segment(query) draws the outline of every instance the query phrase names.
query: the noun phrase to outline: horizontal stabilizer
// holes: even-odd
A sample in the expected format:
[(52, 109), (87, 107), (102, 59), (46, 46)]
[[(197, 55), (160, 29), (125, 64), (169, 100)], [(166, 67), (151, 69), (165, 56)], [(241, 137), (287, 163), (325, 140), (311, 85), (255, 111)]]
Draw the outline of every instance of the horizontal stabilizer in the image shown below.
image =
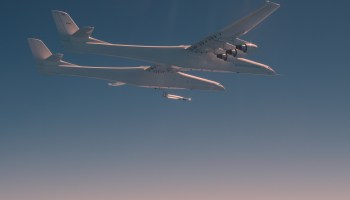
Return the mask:
[(83, 27), (73, 34), (73, 36), (78, 37), (86, 38), (90, 37), (94, 29), (94, 27)]
[(64, 55), (60, 53), (56, 53), (52, 55), (46, 60), (53, 62), (58, 62), (62, 61), (63, 56)]

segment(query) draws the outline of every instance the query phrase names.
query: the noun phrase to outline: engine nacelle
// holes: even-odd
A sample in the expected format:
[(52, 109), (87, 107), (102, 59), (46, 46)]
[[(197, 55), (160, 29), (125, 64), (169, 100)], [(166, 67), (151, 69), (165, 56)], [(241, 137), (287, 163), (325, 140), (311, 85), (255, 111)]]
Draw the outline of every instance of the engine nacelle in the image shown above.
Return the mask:
[(243, 57), (247, 54), (242, 51), (235, 49), (229, 49), (231, 50), (226, 50), (226, 54), (229, 55), (233, 56), (234, 57)]
[(243, 57), (247, 55), (249, 51), (249, 53), (254, 52), (254, 51), (257, 47), (257, 45), (241, 40), (240, 39), (239, 43), (234, 45), (226, 42), (227, 43), (224, 43), (222, 48), (219, 48), (215, 49), (214, 53), (216, 54), (217, 58), (223, 59), (223, 60), (227, 61), (228, 57), (228, 56), (239, 57)]
[(215, 49), (214, 53), (216, 54), (217, 58), (218, 58), (222, 59), (226, 61), (228, 56), (227, 57), (226, 50), (225, 50), (221, 48), (217, 48), (219, 49)]
[(226, 53), (222, 54), (218, 54), (215, 56), (218, 56), (216, 57), (222, 59), (226, 61), (227, 61), (228, 57), (228, 54), (224, 54)]
[(237, 49), (245, 53), (251, 53), (256, 51), (257, 49), (257, 45), (250, 43), (244, 43), (246, 44), (242, 44), (236, 45), (236, 49)]

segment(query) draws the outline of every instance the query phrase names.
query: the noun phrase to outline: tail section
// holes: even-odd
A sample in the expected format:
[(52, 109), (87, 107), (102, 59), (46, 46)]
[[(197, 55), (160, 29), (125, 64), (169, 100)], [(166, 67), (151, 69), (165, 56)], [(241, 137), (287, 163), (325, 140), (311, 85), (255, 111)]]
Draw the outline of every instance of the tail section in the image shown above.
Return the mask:
[(64, 37), (79, 38), (85, 40), (83, 39), (90, 41), (95, 41), (96, 39), (90, 37), (94, 29), (94, 27), (87, 26), (85, 27), (79, 28), (74, 21), (70, 16), (68, 13), (61, 11), (53, 10), (52, 13), (57, 29), (60, 35)]
[(86, 43), (90, 42), (97, 43), (106, 43), (106, 42), (90, 37), (94, 29), (93, 27), (85, 27), (79, 28), (72, 18), (71, 18), (69, 14), (65, 12), (56, 10), (53, 10), (52, 13), (58, 32), (61, 38), (62, 43), (68, 51), (75, 53), (82, 53), (84, 52)]
[(52, 55), (51, 51), (47, 48), (47, 47), (41, 40), (33, 38), (28, 38), (28, 42), (33, 55), (35, 59), (40, 61), (41, 60), (45, 60), (51, 57)]
[(77, 32), (80, 29), (69, 15), (68, 13), (60, 11), (54, 10), (53, 9), (52, 13), (57, 29), (60, 35), (65, 36), (70, 36)]
[(47, 47), (41, 40), (33, 38), (28, 38), (28, 43), (34, 58), (40, 71), (45, 73), (48, 74), (56, 74), (60, 71), (59, 66), (62, 65), (73, 65), (70, 63), (66, 62), (62, 60), (63, 56), (64, 55), (59, 53), (55, 54), (52, 54), (50, 50)]
[(34, 58), (38, 61), (44, 61), (53, 62), (62, 63), (63, 54), (59, 53), (53, 54), (51, 52), (47, 47), (41, 40), (33, 38), (28, 38), (28, 42), (32, 52)]

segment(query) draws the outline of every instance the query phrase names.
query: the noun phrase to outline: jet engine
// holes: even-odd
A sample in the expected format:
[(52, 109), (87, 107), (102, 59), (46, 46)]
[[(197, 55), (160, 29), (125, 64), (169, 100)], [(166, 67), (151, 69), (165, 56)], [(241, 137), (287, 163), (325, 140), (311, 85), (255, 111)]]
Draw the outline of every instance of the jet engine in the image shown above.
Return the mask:
[(251, 53), (255, 51), (256, 51), (257, 47), (257, 45), (250, 43), (244, 43), (246, 44), (242, 44), (236, 45), (236, 49), (237, 49), (245, 53)]
[(225, 50), (221, 48), (217, 48), (219, 49), (215, 49), (214, 53), (216, 54), (217, 58), (218, 58), (222, 59), (226, 61), (227, 59), (227, 55)]
[(226, 50), (226, 54), (229, 55), (233, 56), (234, 57), (242, 57), (246, 55), (247, 54), (242, 51), (240, 51), (236, 49), (229, 49), (231, 50)]
[(228, 55), (226, 54), (219, 54), (215, 55), (218, 56), (216, 57), (222, 59), (226, 61), (228, 57)]
[(215, 49), (214, 53), (216, 54), (217, 58), (223, 59), (223, 60), (227, 61), (229, 55), (235, 57), (243, 57), (247, 55), (249, 51), (249, 53), (253, 52), (257, 49), (257, 45), (256, 45), (252, 43), (246, 42), (242, 40), (241, 43), (237, 44), (234, 45), (229, 43), (225, 43), (223, 44), (223, 48), (219, 48)]
[(228, 55), (230, 55), (234, 57), (242, 57), (246, 56), (248, 48), (248, 46), (251, 46), (246, 44), (245, 43), (241, 45), (242, 44), (238, 45), (234, 45), (229, 43), (225, 43), (223, 47), (224, 50), (225, 48), (225, 53)]

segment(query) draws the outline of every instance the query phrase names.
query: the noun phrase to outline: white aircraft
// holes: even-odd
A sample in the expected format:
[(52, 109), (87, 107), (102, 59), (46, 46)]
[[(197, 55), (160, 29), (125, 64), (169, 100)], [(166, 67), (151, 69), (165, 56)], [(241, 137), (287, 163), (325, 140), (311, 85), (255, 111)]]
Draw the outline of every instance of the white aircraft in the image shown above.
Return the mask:
[(110, 81), (110, 86), (120, 86), (126, 84), (142, 87), (165, 89), (185, 89), (208, 90), (224, 90), (224, 87), (220, 83), (194, 76), (175, 70), (167, 70), (161, 71), (156, 68), (158, 67), (151, 66), (129, 67), (102, 67), (80, 66), (62, 60), (63, 54), (52, 54), (51, 52), (41, 40), (30, 38), (28, 40), (30, 48), (40, 70), (45, 73), (50, 74), (70, 75), (94, 78)]
[[(110, 81), (109, 86), (120, 86), (125, 84), (142, 87), (165, 89), (185, 89), (208, 90), (224, 90), (224, 88), (220, 83), (184, 73), (184, 71), (194, 70), (218, 72), (231, 72), (270, 75), (276, 75), (275, 71), (268, 66), (242, 57), (258, 48), (257, 45), (243, 40), (239, 38), (251, 30), (279, 8), (279, 4), (268, 1), (264, 5), (247, 16), (219, 31), (192, 45), (168, 46), (148, 46), (136, 45), (114, 44), (102, 41), (91, 37), (94, 27), (88, 27), (79, 28), (68, 13), (60, 11), (52, 11), (54, 20), (64, 46), (71, 51), (81, 53), (99, 54), (148, 62), (154, 64), (151, 66), (129, 67), (103, 67), (81, 66), (69, 63), (62, 60), (63, 54), (52, 54), (46, 46), (41, 40), (30, 38), (28, 40), (31, 50), (40, 70), (49, 74), (58, 74), (89, 77), (106, 80)], [(191, 101), (191, 98), (184, 97), (172, 94), (164, 93), (164, 98)]]

